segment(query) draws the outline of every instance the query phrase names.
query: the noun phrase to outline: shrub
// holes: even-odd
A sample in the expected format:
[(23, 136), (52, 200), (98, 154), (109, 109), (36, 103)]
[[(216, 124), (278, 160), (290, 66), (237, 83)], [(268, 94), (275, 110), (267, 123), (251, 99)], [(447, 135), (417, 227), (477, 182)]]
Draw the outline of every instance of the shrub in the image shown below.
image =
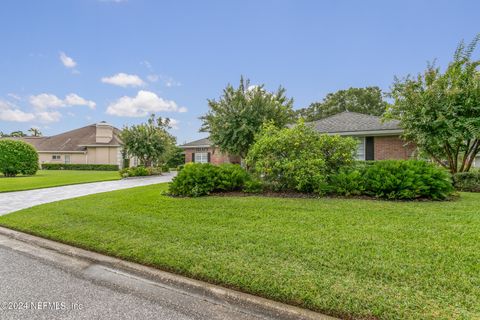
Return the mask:
[(184, 167), (186, 165), (183, 164), (178, 166), (177, 166), (176, 170), (179, 171), (181, 171)]
[(342, 167), (352, 165), (354, 161), (354, 154), (356, 147), (355, 139), (336, 136), (323, 135), (303, 123), (299, 122), (292, 128), (279, 129), (271, 125), (266, 125), (257, 137), (256, 141), (249, 151), (246, 160), (247, 165), (255, 175), (263, 180), (265, 184), (274, 190), (294, 190), (302, 192), (319, 192), (324, 187), (327, 176), (336, 172)]
[(208, 163), (203, 164), (199, 163), (189, 163), (182, 169), (169, 185), (169, 193), (173, 195), (196, 197), (206, 195), (215, 190), (218, 171), (218, 168)]
[(383, 161), (379, 161), (365, 167), (365, 171), (362, 175), (365, 182), (365, 194), (380, 198), (393, 199), (414, 199), (418, 198), (443, 199), (447, 198), (453, 190), (451, 180), (448, 173), (444, 170), (430, 163), (424, 161), (412, 160), (387, 160)]
[(52, 163), (43, 163), (41, 166), (43, 170), (79, 170), (102, 171), (116, 171), (120, 170), (118, 165), (104, 164), (74, 164)]
[(264, 186), (261, 180), (260, 179), (252, 178), (246, 181), (242, 190), (242, 191), (246, 193), (259, 193), (263, 192), (264, 188)]
[(169, 172), (170, 170), (170, 166), (167, 164), (163, 164), (161, 167), (161, 171), (164, 172)]
[(29, 175), (34, 175), (37, 171), (39, 167), (38, 162), (38, 155), (35, 149), (29, 144), (22, 141), (5, 139), (0, 141), (0, 172), (8, 177), (12, 177), (18, 174)]
[(250, 179), (249, 175), (241, 166), (233, 164), (222, 164), (217, 167), (217, 174), (216, 178), (215, 189), (219, 191), (234, 191), (241, 190), (245, 184), (246, 181)]
[(453, 177), (453, 182), (456, 189), (460, 191), (473, 192), (480, 192), (480, 171), (476, 170), (472, 170), (474, 171), (468, 172), (456, 173)]
[(249, 174), (241, 166), (233, 164), (224, 164), (216, 166), (210, 164), (192, 163), (188, 163), (184, 167), (173, 180), (169, 187), (169, 193), (173, 195), (197, 197), (210, 194), (212, 192), (225, 192), (242, 190), (247, 182), (251, 179)]
[(135, 167), (125, 168), (119, 171), (120, 175), (124, 178), (131, 177), (143, 176), (160, 175), (162, 171), (161, 170), (160, 168), (156, 167), (150, 167), (139, 166)]
[(364, 174), (366, 167), (355, 168), (357, 169), (346, 170), (342, 170), (337, 174), (333, 175), (330, 177), (326, 192), (331, 193), (338, 195), (349, 196), (358, 196), (364, 194), (365, 190), (365, 183)]

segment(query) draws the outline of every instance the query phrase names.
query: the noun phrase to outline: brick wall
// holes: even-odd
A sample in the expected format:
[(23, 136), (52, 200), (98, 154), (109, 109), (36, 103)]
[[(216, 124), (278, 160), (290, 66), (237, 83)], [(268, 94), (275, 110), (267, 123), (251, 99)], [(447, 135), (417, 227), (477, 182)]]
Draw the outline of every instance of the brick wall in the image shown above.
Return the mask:
[(193, 153), (202, 152), (209, 152), (210, 154), (210, 163), (211, 163), (216, 165), (224, 163), (240, 163), (240, 157), (230, 156), (221, 152), (216, 148), (203, 148), (199, 149), (193, 148), (189, 148), (184, 150), (185, 154), (185, 163), (193, 162), (192, 161), (192, 157)]
[(374, 160), (400, 159), (408, 159), (414, 156), (415, 151), (416, 147), (412, 144), (408, 144), (398, 136), (383, 136), (377, 137), (377, 135), (374, 139)]

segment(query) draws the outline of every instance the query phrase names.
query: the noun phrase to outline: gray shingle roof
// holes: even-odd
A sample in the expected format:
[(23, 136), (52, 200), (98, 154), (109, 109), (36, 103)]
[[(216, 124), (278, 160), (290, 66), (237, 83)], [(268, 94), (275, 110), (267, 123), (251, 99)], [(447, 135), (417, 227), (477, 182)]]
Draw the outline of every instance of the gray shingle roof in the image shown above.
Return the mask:
[(86, 146), (96, 145), (97, 146), (114, 146), (121, 145), (121, 141), (119, 137), (120, 130), (116, 128), (113, 128), (113, 137), (111, 141), (107, 143), (96, 143), (96, 124), (92, 124), (87, 126), (49, 137), (27, 137), (9, 138), (7, 139), (21, 140), (31, 144), (39, 151), (82, 151), (86, 150)]
[(373, 131), (396, 130), (400, 130), (399, 121), (394, 120), (392, 121), (382, 123), (381, 117), (362, 114), (354, 112), (349, 112), (347, 111), (316, 121), (308, 123), (321, 133), (331, 133), (354, 132)]
[(212, 144), (208, 137), (206, 138), (201, 139), (186, 143), (186, 144), (181, 145), (179, 146), (183, 148), (192, 147), (198, 147), (211, 146)]

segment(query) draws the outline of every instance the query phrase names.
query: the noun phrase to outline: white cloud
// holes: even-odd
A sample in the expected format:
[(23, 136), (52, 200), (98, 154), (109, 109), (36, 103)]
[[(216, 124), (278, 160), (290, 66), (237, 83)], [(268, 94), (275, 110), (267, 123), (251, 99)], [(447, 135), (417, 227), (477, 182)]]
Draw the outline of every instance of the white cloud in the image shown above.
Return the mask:
[(139, 76), (130, 74), (123, 73), (119, 73), (117, 74), (109, 77), (105, 77), (100, 80), (104, 83), (105, 83), (123, 87), (131, 86), (132, 87), (136, 87), (143, 86), (146, 84), (145, 83)]
[(60, 52), (60, 59), (63, 65), (67, 68), (74, 68), (77, 64), (74, 60), (74, 59), (68, 56), (63, 52)]
[(31, 121), (35, 119), (35, 115), (32, 113), (28, 113), (21, 110), (16, 106), (10, 103), (0, 100), (0, 120), (4, 121), (21, 122), (27, 122)]
[(181, 110), (186, 113), (187, 109), (183, 107), (179, 108), (175, 101), (164, 99), (149, 91), (140, 90), (135, 97), (124, 96), (120, 98), (115, 102), (109, 105), (106, 112), (107, 114), (111, 115), (127, 117), (143, 117), (152, 113), (165, 111), (173, 112), (177, 112)]
[(185, 107), (180, 107), (178, 110), (178, 112), (183, 113), (187, 112), (189, 110)]
[(19, 95), (12, 93), (8, 93), (7, 96), (18, 101), (20, 101), (22, 99)]
[(157, 82), (159, 80), (159, 76), (155, 74), (152, 74), (147, 76), (147, 80), (151, 82)]
[(66, 105), (77, 106), (86, 106), (90, 108), (91, 109), (95, 109), (96, 105), (97, 104), (93, 101), (84, 99), (76, 94), (72, 93), (71, 93), (67, 95), (64, 101)]
[(39, 122), (46, 123), (57, 122), (61, 119), (62, 115), (57, 111), (43, 111), (41, 112), (37, 112), (35, 115)]
[(31, 96), (29, 100), (31, 105), (37, 110), (44, 110), (52, 108), (66, 107), (71, 106), (86, 106), (91, 109), (95, 109), (96, 105), (94, 101), (84, 99), (76, 94), (72, 93), (68, 94), (63, 100), (59, 98), (53, 94), (42, 93), (42, 94)]
[(179, 123), (181, 122), (175, 119), (170, 118), (170, 122), (169, 125), (173, 128), (171, 129), (178, 130), (179, 128)]

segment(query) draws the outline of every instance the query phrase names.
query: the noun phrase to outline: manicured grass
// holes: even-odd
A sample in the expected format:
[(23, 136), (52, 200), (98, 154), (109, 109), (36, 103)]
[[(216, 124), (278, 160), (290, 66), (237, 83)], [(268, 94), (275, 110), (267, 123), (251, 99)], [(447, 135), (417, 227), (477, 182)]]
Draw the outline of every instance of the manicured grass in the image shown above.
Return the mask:
[(36, 175), (30, 176), (4, 177), (0, 175), (0, 192), (5, 192), (25, 190), (44, 188), (58, 186), (101, 181), (116, 180), (120, 179), (119, 173), (116, 171), (94, 171), (72, 170), (39, 170)]
[(459, 200), (450, 202), (389, 202), (368, 200), (322, 199), (293, 199), (250, 197), (169, 198), (160, 194), (166, 184), (143, 187), (88, 196), (39, 206), (0, 217), (1, 225), (200, 279), (344, 318), (391, 319), (480, 319), (480, 194), (463, 193)]

